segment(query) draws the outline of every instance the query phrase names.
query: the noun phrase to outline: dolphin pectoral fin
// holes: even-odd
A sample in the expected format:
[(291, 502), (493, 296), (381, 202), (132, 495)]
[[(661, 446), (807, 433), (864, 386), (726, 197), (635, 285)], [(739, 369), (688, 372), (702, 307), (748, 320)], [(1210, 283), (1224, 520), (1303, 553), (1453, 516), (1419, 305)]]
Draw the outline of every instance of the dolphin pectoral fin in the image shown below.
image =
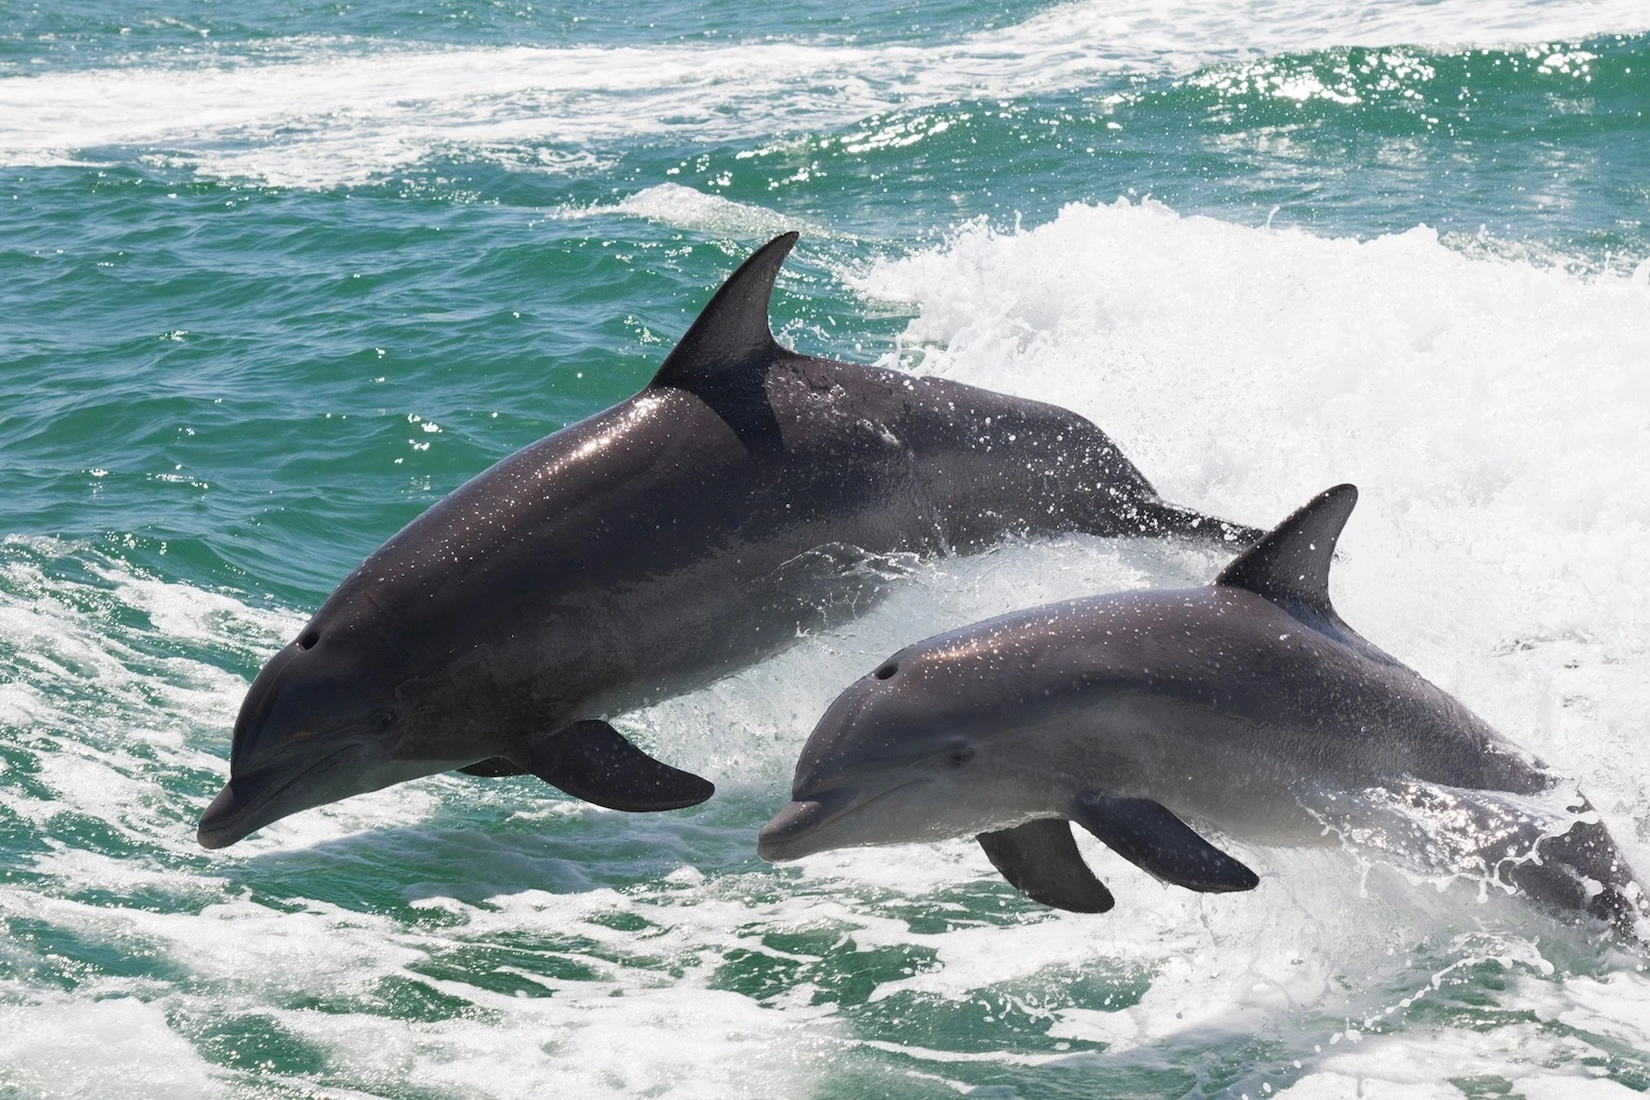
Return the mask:
[(1052, 907), (1083, 913), (1102, 913), (1114, 908), (1114, 898), (1081, 858), (1068, 822), (1062, 819), (1042, 819), (1009, 829), (978, 834), (977, 839), (992, 863), (1008, 882), (1031, 899)]
[(594, 804), (613, 809), (637, 812), (677, 809), (703, 802), (714, 793), (714, 785), (702, 778), (666, 765), (644, 753), (605, 721), (585, 720), (527, 739), (520, 756), (526, 770), (559, 789)]
[(1163, 881), (1199, 892), (1228, 892), (1249, 890), (1258, 886), (1258, 876), (1249, 868), (1207, 842), (1163, 805), (1149, 799), (1112, 797), (1096, 793), (1085, 793), (1076, 798), (1073, 819), (1126, 859)]
[(457, 770), (461, 773), (477, 777), (492, 778), (515, 776), (527, 774), (527, 769), (505, 757), (491, 757)]

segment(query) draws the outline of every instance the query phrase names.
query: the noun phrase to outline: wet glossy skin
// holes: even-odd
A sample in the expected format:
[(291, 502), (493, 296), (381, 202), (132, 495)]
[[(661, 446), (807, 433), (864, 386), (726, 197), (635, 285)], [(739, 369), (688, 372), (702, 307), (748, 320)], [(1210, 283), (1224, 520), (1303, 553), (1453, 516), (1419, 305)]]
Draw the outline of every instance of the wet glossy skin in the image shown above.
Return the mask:
[(256, 679), (235, 727), (231, 783), (202, 820), (201, 843), (216, 848), (300, 808), (499, 755), (521, 738), (579, 718), (613, 715), (693, 688), (772, 653), (806, 631), (864, 612), (876, 599), (885, 581), (874, 555), (967, 550), (1015, 532), (1166, 533), (1191, 529), (1191, 514), (1164, 504), (1100, 430), (1069, 411), (949, 382), (777, 352), (765, 374), (763, 419), (755, 428), (683, 389), (660, 385), (518, 452), (455, 491), (376, 551), (330, 597), (302, 633)]

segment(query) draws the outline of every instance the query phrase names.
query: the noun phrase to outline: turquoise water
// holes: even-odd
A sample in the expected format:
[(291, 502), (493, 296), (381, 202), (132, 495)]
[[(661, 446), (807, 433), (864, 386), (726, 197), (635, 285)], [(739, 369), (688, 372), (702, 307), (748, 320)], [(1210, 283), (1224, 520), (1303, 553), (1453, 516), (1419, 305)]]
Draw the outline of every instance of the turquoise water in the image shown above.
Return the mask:
[(1266, 881), (1251, 895), (1193, 898), (1090, 850), (1121, 903), (1105, 917), (1050, 913), (1014, 895), (970, 844), (833, 853), (777, 870), (754, 859), (754, 830), (784, 799), (796, 750), (836, 690), (914, 637), (1041, 599), (1207, 579), (1221, 562), (1198, 548), (1067, 539), (927, 566), (873, 616), (697, 694), (620, 720), (661, 756), (715, 778), (720, 796), (696, 810), (639, 818), (571, 802), (535, 781), (435, 777), (289, 818), (225, 853), (197, 849), (193, 821), (227, 775), (228, 729), (247, 681), (366, 552), (496, 458), (637, 390), (723, 275), (775, 231), (804, 232), (774, 301), (780, 337), (804, 351), (937, 373), (1077, 408), (1109, 431), (1169, 498), (1261, 525), (1341, 479), (1365, 490), (1334, 581), (1347, 620), (1581, 782), (1639, 867), (1650, 867), (1650, 549), (1650, 16), (1636, 3), (1221, 3), (634, 5), (428, 3), (415, 15), (366, 4), (181, 2), (0, 6), (0, 456), (0, 1087), (7, 1095), (506, 1096), (533, 1094), (1139, 1096), (1568, 1096), (1650, 1091), (1650, 989), (1636, 956), (1508, 900), (1336, 849), (1243, 851)]

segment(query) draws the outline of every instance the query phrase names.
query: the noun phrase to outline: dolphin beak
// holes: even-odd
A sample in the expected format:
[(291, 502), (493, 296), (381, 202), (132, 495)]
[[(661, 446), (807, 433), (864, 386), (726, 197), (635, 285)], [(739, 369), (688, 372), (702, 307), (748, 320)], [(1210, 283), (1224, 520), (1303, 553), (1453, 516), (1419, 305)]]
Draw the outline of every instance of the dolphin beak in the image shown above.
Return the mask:
[(818, 849), (806, 846), (807, 836), (834, 816), (824, 803), (816, 800), (797, 800), (787, 804), (760, 830), (757, 849), (759, 857), (768, 862), (778, 862), (800, 858)]
[(894, 782), (872, 795), (852, 787), (840, 787), (820, 793), (815, 798), (793, 800), (772, 817), (758, 835), (758, 856), (769, 862), (789, 861), (832, 848), (872, 845), (891, 842), (880, 836), (863, 832), (865, 825), (864, 810), (899, 791), (928, 782), (922, 778)]
[(197, 829), (197, 841), (208, 850), (230, 846), (258, 829), (299, 811), (371, 788), (358, 786), (341, 791), (325, 782), (329, 773), (335, 770), (344, 754), (354, 749), (354, 745), (347, 744), (301, 768), (266, 767), (243, 775), (234, 775), (204, 811)]
[(247, 810), (252, 807), (260, 790), (249, 790), (244, 780), (239, 783), (232, 779), (212, 801), (202, 815), (197, 831), (197, 839), (202, 847), (210, 850), (225, 847), (242, 839), (264, 823), (258, 822), (252, 823)]

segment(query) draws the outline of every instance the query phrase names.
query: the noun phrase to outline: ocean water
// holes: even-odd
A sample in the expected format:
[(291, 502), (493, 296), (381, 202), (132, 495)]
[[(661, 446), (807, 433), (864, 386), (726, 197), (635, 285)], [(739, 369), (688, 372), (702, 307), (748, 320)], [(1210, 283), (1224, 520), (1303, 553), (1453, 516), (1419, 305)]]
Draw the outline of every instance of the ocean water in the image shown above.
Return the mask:
[(226, 776), (230, 725), (249, 679), (363, 555), (445, 493), (498, 458), (639, 388), (722, 276), (773, 232), (803, 231), (774, 301), (780, 337), (803, 351), (939, 374), (1072, 407), (1103, 426), (1170, 499), (1262, 526), (1343, 479), (1363, 488), (1331, 584), (1345, 619), (1582, 784), (1637, 867), (1650, 872), (1650, 9), (1640, 0), (1167, 0), (567, 4), (429, 0), (418, 7), (291, 0), (0, 3), (0, 1096), (723, 1097), (1614, 1097), (1650, 1092), (1650, 986), (1642, 952), (1469, 881), (1431, 878), (1351, 850), (1232, 847), (1264, 880), (1249, 894), (1202, 897), (1160, 885), (1094, 843), (1083, 849), (1120, 901), (1103, 917), (1048, 911), (1014, 894), (971, 842), (829, 853), (777, 869), (755, 859), (754, 831), (785, 799), (795, 755), (825, 703), (889, 651), (930, 632), (1051, 598), (1208, 580), (1223, 559), (1202, 547), (1064, 537), (925, 565), (872, 615), (699, 692), (618, 721), (657, 754), (716, 780), (715, 800), (671, 815), (623, 815), (573, 801), (530, 779), (429, 778), (293, 816), (220, 853), (197, 848), (193, 823)]

